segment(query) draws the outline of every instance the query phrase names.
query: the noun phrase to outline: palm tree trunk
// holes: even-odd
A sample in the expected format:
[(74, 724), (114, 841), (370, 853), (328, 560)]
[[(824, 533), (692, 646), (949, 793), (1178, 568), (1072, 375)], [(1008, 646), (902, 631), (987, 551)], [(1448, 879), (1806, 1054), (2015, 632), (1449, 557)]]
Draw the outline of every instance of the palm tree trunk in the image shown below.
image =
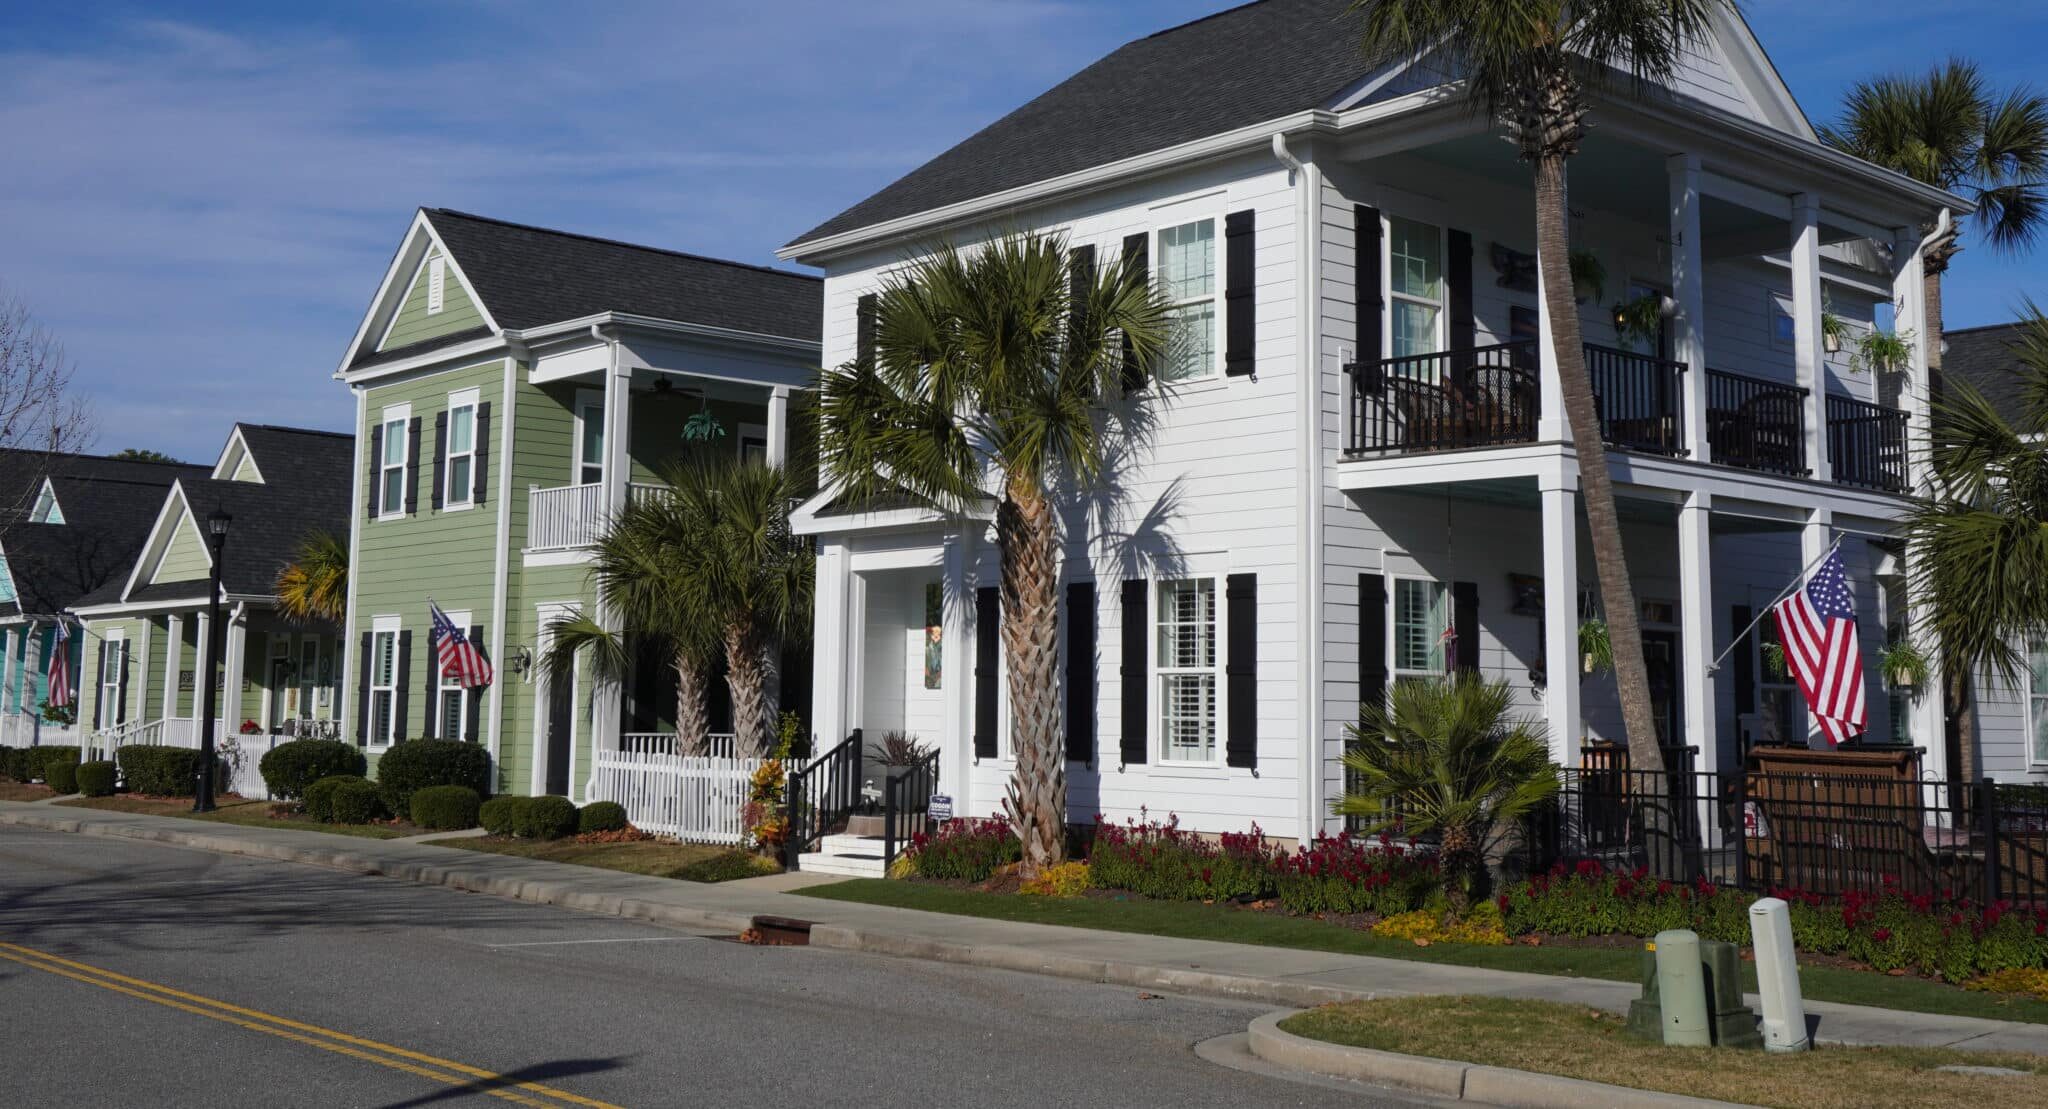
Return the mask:
[[(1612, 651), (1631, 765), (1639, 788), (1661, 781), (1664, 767), (1651, 703), (1635, 597), (1627, 565), (1613, 488), (1592, 387), (1584, 362), (1584, 349), (1568, 265), (1566, 161), (1561, 157), (1547, 155), (1534, 163), (1538, 256), (1564, 405), (1580, 472), (1581, 492)], [(1659, 831), (1668, 839), (1668, 814), (1662, 804), (1646, 805), (1653, 858), (1668, 862), (1672, 852), (1657, 849)]]
[(742, 758), (763, 758), (772, 750), (774, 732), (766, 711), (765, 680), (759, 638), (744, 623), (727, 627), (724, 637), (735, 737), (735, 754)]
[(1023, 846), (1021, 871), (1029, 877), (1064, 858), (1065, 752), (1060, 735), (1056, 693), (1057, 641), (1057, 517), (1043, 491), (1027, 480), (1013, 479), (998, 512), (997, 526), (1001, 557), (1002, 635), (1007, 654), (1008, 684), (1016, 750), (1015, 771), (1005, 799), (1005, 810)]
[(671, 662), (676, 678), (677, 707), (676, 712), (676, 727), (678, 754), (696, 756), (704, 755), (709, 725), (707, 703), (707, 677), (701, 664), (680, 650)]
[(1923, 277), (1923, 286), (1926, 318), (1924, 324), (1927, 358), (1930, 374), (1938, 374), (1942, 366), (1942, 346), (1943, 326), (1942, 303), (1942, 271), (1945, 267), (1945, 261), (1941, 269), (1929, 268)]

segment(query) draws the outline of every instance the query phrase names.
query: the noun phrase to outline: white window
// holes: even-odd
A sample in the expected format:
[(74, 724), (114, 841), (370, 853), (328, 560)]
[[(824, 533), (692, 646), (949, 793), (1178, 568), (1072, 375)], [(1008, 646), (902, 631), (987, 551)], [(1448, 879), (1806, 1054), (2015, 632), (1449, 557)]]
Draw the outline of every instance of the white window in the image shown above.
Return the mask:
[(1426, 579), (1396, 578), (1393, 591), (1392, 648), (1393, 669), (1396, 679), (1438, 677), (1447, 671), (1445, 650), (1448, 630), (1448, 593), (1443, 583)]
[(1391, 318), (1391, 355), (1396, 358), (1433, 354), (1442, 350), (1440, 326), (1444, 300), (1444, 286), (1442, 276), (1443, 236), (1441, 228), (1431, 224), (1395, 217), (1388, 219), (1388, 265)]
[(52, 485), (46, 480), (39, 493), (29, 518), (31, 522), (54, 524), (61, 524), (65, 523), (60, 507), (55, 497)]
[(382, 427), (381, 455), (379, 461), (379, 515), (386, 518), (404, 513), (408, 459), (410, 409), (408, 404), (385, 409)]
[(604, 406), (601, 393), (579, 393), (576, 403), (577, 437), (578, 451), (576, 481), (580, 484), (593, 484), (602, 482), (605, 456), (604, 429)]
[(446, 446), (444, 507), (468, 506), (473, 501), (476, 440), (476, 419), (478, 395), (474, 389), (450, 395), (446, 429)]
[(297, 716), (301, 719), (313, 718), (316, 690), (319, 686), (317, 675), (321, 660), (318, 640), (309, 638), (300, 643), (300, 657), (298, 667), (298, 695)]
[(1215, 219), (1209, 218), (1161, 229), (1158, 233), (1158, 279), (1162, 294), (1168, 302), (1169, 349), (1162, 363), (1162, 377), (1173, 382), (1210, 378), (1218, 373), (1218, 242)]
[(395, 717), (399, 627), (396, 618), (379, 617), (373, 632), (370, 665), (370, 693), (368, 739), (372, 746), (384, 746), (395, 742), (402, 723)]
[(441, 312), (444, 306), (446, 267), (445, 259), (437, 255), (429, 260), (427, 276), (427, 313), (431, 315)]
[[(463, 739), (466, 734), (469, 696), (456, 677), (441, 672), (437, 681), (437, 735), (444, 739)], [(467, 636), (471, 614), (465, 611), (447, 612), (451, 624)], [(438, 644), (429, 644), (428, 665), (439, 668)]]
[(2034, 764), (2048, 763), (2048, 639), (2032, 639), (2029, 643), (2028, 656), (2030, 673), (2029, 697), (2030, 757)]
[(1157, 588), (1155, 671), (1160, 709), (1159, 723), (1161, 759), (1176, 762), (1213, 762), (1217, 757), (1218, 697), (1221, 686), (1218, 641), (1217, 585), (1213, 577), (1160, 582)]
[(105, 654), (100, 676), (99, 705), (96, 716), (103, 726), (124, 722), (125, 716), (120, 697), (120, 689), (123, 658), (124, 636), (121, 631), (108, 632), (103, 641)]

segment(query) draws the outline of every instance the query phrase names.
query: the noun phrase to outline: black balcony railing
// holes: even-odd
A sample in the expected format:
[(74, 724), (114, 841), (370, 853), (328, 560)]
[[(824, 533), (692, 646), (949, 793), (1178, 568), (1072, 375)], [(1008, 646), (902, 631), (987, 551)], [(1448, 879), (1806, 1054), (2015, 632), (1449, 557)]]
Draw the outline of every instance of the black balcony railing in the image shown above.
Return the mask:
[(1395, 358), (1351, 365), (1353, 402), (1347, 447), (1350, 453), (1406, 453), (1451, 450), (1529, 442), (1535, 440), (1540, 397), (1535, 340), (1524, 340), (1492, 346)]
[(1617, 449), (1674, 456), (1683, 454), (1682, 423), (1685, 363), (1588, 343), (1584, 348), (1586, 365), (1598, 408), (1604, 441)]
[(1909, 490), (1907, 467), (1907, 415), (1903, 412), (1847, 397), (1831, 395), (1826, 398), (1828, 453), (1833, 479), (1839, 483), (1901, 494)]
[(1800, 387), (1718, 370), (1707, 371), (1707, 405), (1709, 442), (1713, 461), (1744, 468), (1793, 475), (1805, 475), (1811, 472), (1806, 460), (1804, 408), (1807, 390)]

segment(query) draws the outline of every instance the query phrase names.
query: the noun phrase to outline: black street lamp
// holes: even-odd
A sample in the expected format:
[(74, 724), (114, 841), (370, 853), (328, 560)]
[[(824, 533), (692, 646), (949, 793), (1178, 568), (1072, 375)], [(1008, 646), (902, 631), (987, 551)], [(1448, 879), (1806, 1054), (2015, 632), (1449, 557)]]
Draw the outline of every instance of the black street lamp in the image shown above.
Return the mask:
[(193, 811), (197, 813), (213, 812), (216, 807), (214, 798), (216, 737), (215, 732), (219, 701), (214, 675), (219, 666), (223, 631), (221, 624), (221, 588), (224, 547), (232, 518), (224, 509), (216, 508), (207, 518), (208, 541), (211, 551), (211, 572), (209, 596), (209, 614), (205, 673), (200, 676), (204, 691), (201, 727), (201, 748)]

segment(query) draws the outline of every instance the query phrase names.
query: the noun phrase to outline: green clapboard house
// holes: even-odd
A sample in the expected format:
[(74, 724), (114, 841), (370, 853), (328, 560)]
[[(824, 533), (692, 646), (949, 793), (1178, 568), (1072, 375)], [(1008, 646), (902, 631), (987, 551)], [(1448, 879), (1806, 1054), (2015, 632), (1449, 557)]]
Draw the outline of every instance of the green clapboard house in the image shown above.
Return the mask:
[[(626, 499), (652, 492), (663, 462), (701, 446), (782, 460), (790, 396), (813, 380), (819, 351), (821, 284), (804, 275), (500, 221), (442, 209), (422, 209), (414, 217), (337, 371), (357, 404), (345, 732), (374, 758), (395, 743), (418, 737), (460, 737), (489, 747), (502, 791), (584, 796), (594, 750), (657, 740), (673, 726), (658, 666), (622, 686), (600, 686), (587, 671), (553, 684), (537, 665), (553, 617), (583, 611), (604, 620), (587, 579), (589, 545)], [(435, 664), (429, 603), (437, 604), (495, 666), (490, 686), (462, 691)]]

